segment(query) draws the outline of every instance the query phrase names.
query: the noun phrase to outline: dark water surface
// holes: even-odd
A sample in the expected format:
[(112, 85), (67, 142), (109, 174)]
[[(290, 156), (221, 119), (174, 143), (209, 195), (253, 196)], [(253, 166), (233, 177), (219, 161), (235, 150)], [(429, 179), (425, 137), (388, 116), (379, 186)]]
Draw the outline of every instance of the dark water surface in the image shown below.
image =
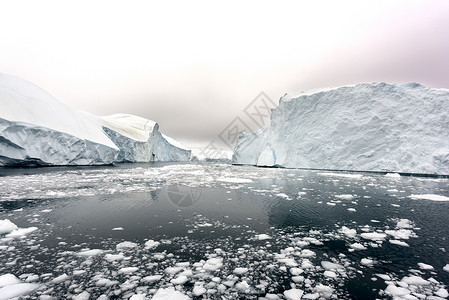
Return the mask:
[(177, 291), (193, 299), (255, 299), (266, 296), (285, 300), (284, 292), (297, 288), (304, 293), (303, 299), (389, 299), (393, 296), (411, 299), (432, 299), (445, 298), (446, 286), (449, 282), (449, 272), (442, 270), (449, 262), (449, 202), (419, 199), (449, 197), (449, 179), (443, 178), (385, 176), (385, 174), (335, 172), (260, 168), (211, 164), (155, 164), (123, 165), (111, 167), (56, 168), (36, 169), (0, 169), (0, 220), (8, 219), (20, 228), (38, 228), (33, 231), (15, 236), (0, 233), (0, 275), (13, 274), (23, 282), (32, 283), (33, 290), (22, 295), (23, 299), (60, 299), (64, 298), (89, 299), (127, 299), (140, 293), (149, 299), (159, 290), (169, 292)]

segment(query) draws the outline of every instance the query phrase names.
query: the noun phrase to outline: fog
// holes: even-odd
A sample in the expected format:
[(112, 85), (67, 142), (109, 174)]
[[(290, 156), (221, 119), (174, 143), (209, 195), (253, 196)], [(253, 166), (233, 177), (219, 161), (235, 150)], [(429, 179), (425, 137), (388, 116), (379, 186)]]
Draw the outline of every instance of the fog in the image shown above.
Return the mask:
[(449, 88), (449, 1), (319, 1), (307, 2), (282, 1), (270, 2), (258, 1), (213, 3), (209, 1), (166, 1), (162, 3), (146, 1), (79, 1), (70, 3), (59, 1), (19, 1), (1, 3), (0, 14), (0, 72), (16, 75), (36, 84), (70, 106), (97, 114), (130, 113), (151, 119), (159, 123), (163, 132), (181, 141), (206, 143), (213, 140), (236, 118), (240, 118), (253, 129), (258, 126), (245, 113), (245, 108), (263, 91), (275, 104), (284, 93), (292, 94), (314, 88), (378, 81), (393, 83), (418, 82), (435, 88)]

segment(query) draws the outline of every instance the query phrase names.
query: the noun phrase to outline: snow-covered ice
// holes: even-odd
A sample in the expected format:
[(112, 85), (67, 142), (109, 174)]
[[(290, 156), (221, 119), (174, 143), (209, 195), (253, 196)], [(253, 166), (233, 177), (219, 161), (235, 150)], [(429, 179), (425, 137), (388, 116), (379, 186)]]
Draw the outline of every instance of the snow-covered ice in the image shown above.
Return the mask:
[(18, 229), (17, 225), (13, 223), (8, 219), (3, 219), (5, 220), (0, 220), (0, 234), (10, 233), (13, 231)]
[(159, 288), (153, 298), (151, 299), (156, 300), (187, 300), (191, 299), (191, 298), (184, 294), (178, 291), (177, 291), (173, 288)]
[(367, 233), (362, 233), (361, 236), (362, 238), (375, 241), (381, 241), (385, 240), (385, 239), (387, 235), (383, 233), (373, 232), (365, 232)]
[(419, 199), (435, 201), (449, 201), (449, 197), (447, 196), (438, 195), (434, 194), (413, 194), (409, 196), (409, 197), (413, 199)]
[(240, 135), (233, 157), (233, 164), (248, 164), (260, 166), (280, 166), (292, 168), (304, 168), (336, 170), (374, 171), (399, 173), (449, 174), (449, 120), (446, 115), (449, 110), (449, 90), (428, 88), (416, 83), (398, 85), (383, 83), (364, 83), (355, 85), (303, 92), (297, 95), (285, 95), (280, 99), (278, 107), (272, 110), (270, 128), (253, 133)]
[(301, 300), (302, 297), (304, 293), (305, 292), (299, 289), (291, 289), (289, 290), (284, 291), (284, 297), (285, 295), (286, 299), (293, 300)]
[(158, 124), (150, 120), (130, 115), (121, 114), (104, 117), (98, 117), (91, 114), (70, 108), (48, 93), (31, 83), (19, 78), (0, 73), (0, 150), (0, 166), (93, 165), (110, 164), (114, 162), (186, 161), (190, 159), (191, 152), (181, 147), (170, 138), (160, 133)]

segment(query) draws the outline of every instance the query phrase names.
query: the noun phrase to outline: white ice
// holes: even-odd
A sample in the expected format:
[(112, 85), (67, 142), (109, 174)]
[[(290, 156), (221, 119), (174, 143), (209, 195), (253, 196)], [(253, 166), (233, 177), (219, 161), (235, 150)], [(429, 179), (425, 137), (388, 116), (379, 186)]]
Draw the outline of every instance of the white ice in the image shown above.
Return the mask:
[(442, 202), (449, 201), (449, 197), (440, 195), (432, 194), (413, 194), (409, 196), (409, 197), (413, 199), (421, 199), (426, 200), (437, 201)]
[(339, 87), (307, 92), (294, 96), (285, 95), (280, 99), (278, 107), (272, 110), (270, 127), (254, 133), (240, 135), (234, 152), (233, 163), (240, 164), (251, 164), (259, 166), (281, 166), (291, 168), (307, 168), (329, 170), (374, 171), (394, 173), (449, 174), (448, 158), (449, 154), (449, 119), (447, 115), (449, 108), (449, 90), (429, 88), (415, 83), (399, 85), (383, 83), (362, 83), (356, 85)]

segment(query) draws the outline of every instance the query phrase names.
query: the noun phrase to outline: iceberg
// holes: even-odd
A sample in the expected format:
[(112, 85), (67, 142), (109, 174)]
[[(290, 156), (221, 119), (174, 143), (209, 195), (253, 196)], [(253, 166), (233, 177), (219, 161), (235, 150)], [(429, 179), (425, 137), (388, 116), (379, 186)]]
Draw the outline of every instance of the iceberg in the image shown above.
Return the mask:
[(159, 125), (155, 122), (147, 119), (132, 115), (124, 114), (116, 114), (111, 116), (99, 117), (102, 123), (103, 130), (106, 134), (120, 150), (115, 162), (139, 162), (162, 161), (189, 161), (191, 156), (191, 150), (184, 149), (179, 143), (158, 131)]
[(231, 163), (263, 166), (336, 170), (365, 171), (449, 175), (449, 90), (429, 88), (417, 83), (399, 85), (383, 83), (365, 83), (355, 85), (308, 91), (293, 96), (285, 95), (279, 100), (279, 106), (272, 110), (270, 127), (251, 133), (240, 133)]
[(0, 166), (41, 166), (64, 165), (102, 165), (117, 162), (181, 161), (185, 161), (190, 159), (191, 152), (160, 132), (158, 124), (153, 121), (130, 115), (117, 115), (101, 117), (70, 108), (48, 93), (30, 82), (16, 77), (0, 73)]

